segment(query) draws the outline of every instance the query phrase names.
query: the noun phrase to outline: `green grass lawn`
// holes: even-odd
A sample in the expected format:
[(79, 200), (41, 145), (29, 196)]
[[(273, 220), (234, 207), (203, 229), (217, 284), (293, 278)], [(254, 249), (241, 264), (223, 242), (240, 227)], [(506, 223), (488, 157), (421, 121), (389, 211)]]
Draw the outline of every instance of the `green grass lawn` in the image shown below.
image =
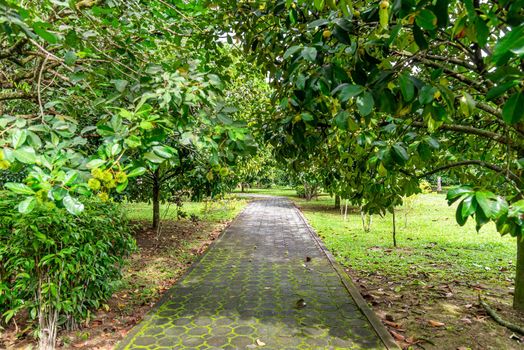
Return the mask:
[(448, 207), (444, 194), (417, 194), (411, 208), (403, 207), (397, 209), (396, 213), (398, 249), (392, 249), (392, 214), (382, 217), (374, 215), (370, 232), (364, 232), (360, 214), (353, 209), (345, 221), (338, 211), (333, 210), (329, 211), (317, 209), (333, 207), (333, 200), (325, 195), (312, 202), (294, 199), (302, 207), (307, 218), (339, 261), (345, 265), (359, 271), (372, 272), (376, 271), (391, 276), (403, 275), (412, 272), (432, 274), (443, 281), (466, 278), (472, 282), (476, 280), (483, 282), (487, 279), (513, 279), (516, 250), (515, 238), (501, 237), (496, 231), (494, 224), (486, 225), (477, 233), (475, 229), (474, 221), (470, 219), (465, 226), (461, 227), (455, 221), (455, 206)]
[[(200, 220), (211, 222), (220, 222), (233, 219), (245, 206), (246, 200), (233, 197), (220, 200), (212, 201), (200, 202), (184, 201), (181, 210), (189, 216), (194, 215)], [(152, 203), (124, 203), (128, 216), (130, 220), (152, 220)], [(161, 204), (160, 211), (162, 220), (177, 220), (177, 207), (173, 204)]]
[[(244, 193), (263, 194), (277, 196), (282, 196), (291, 197), (296, 196), (296, 192), (294, 189), (285, 187), (274, 187), (269, 189), (261, 188), (246, 188), (244, 192)], [(239, 190), (241, 189), (237, 189), (232, 193), (237, 194), (243, 193)]]

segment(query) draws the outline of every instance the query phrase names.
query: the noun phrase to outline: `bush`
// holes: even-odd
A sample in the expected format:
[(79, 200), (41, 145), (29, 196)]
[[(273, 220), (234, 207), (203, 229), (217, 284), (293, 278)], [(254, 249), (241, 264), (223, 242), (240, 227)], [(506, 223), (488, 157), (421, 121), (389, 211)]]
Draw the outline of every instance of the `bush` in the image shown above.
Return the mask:
[(304, 198), (309, 201), (310, 200), (316, 197), (318, 197), (320, 188), (317, 185), (313, 184), (307, 184), (303, 185), (299, 185), (295, 186), (295, 189), (298, 197), (303, 198)]
[(71, 328), (90, 316), (90, 312), (99, 308), (112, 294), (121, 275), (123, 258), (133, 251), (135, 245), (122, 210), (113, 203), (104, 203), (98, 200), (85, 200), (85, 210), (78, 216), (71, 215), (64, 208), (57, 208), (48, 202), (40, 204), (29, 214), (21, 214), (14, 208), (20, 200), (5, 193), (0, 193), (0, 308), (6, 323), (22, 311), (26, 311), (31, 320), (38, 320), (38, 334), (40, 338), (40, 348), (53, 348), (57, 330), (59, 326)]
[(419, 184), (419, 187), (421, 191), (421, 193), (426, 194), (431, 193), (433, 192), (431, 184), (426, 180), (421, 180)]

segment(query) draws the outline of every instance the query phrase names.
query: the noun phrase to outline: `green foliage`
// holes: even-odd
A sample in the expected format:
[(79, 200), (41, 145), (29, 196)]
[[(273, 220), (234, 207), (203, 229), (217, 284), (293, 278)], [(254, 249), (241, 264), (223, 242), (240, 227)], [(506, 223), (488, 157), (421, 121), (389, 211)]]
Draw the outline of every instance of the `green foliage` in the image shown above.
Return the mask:
[[(522, 95), (521, 40), (517, 39), (523, 25), (522, 8), (515, 3), (487, 3), (451, 1), (365, 2), (340, 2), (330, 6), (301, 1), (279, 1), (260, 8), (222, 0), (220, 16), (226, 25), (223, 30), (242, 34), (250, 58), (267, 69), (274, 89), (275, 117), (261, 120), (256, 126), (264, 129), (266, 138), (274, 147), (277, 158), (291, 165), (294, 171), (314, 171), (330, 192), (340, 194), (371, 213), (384, 213), (402, 202), (401, 198), (419, 192), (419, 180), (429, 175), (446, 173), (458, 182), (475, 184), (479, 188), (504, 197), (514, 203), (522, 191), (523, 122), (518, 104)], [(492, 57), (483, 52), (494, 52)]]
[(0, 301), (2, 317), (7, 321), (20, 312), (27, 311), (32, 320), (55, 311), (59, 314), (59, 323), (76, 324), (89, 316), (91, 312), (98, 309), (112, 294), (120, 277), (123, 260), (136, 246), (130, 234), (124, 212), (116, 205), (95, 200), (85, 200), (85, 210), (75, 216), (68, 215), (65, 209), (58, 209), (49, 205), (37, 204), (31, 212), (22, 214), (13, 208), (13, 204), (18, 202), (18, 198), (4, 191), (0, 193), (1, 198), (0, 235)]
[[(402, 198), (418, 193), (420, 179), (436, 174), (445, 174), (460, 184), (473, 184), (472, 192), (452, 199), (463, 203), (456, 219), (461, 225), (473, 214), (478, 228), (490, 222), (496, 222), (500, 233), (522, 237), (521, 203), (524, 186), (522, 160), (524, 156), (524, 115), (521, 106), (524, 75), (522, 70), (524, 14), (522, 1), (482, 2), (476, 1), (342, 1), (331, 3), (299, 1), (277, 1), (264, 5), (224, 0), (218, 2), (220, 19), (225, 33), (234, 32), (243, 38), (242, 43), (250, 58), (266, 69), (274, 89), (275, 115), (257, 123), (275, 150), (276, 157), (297, 172), (313, 172), (329, 192), (339, 194), (367, 212), (384, 214), (402, 203)], [(524, 288), (524, 281), (519, 281), (516, 288)], [(524, 260), (518, 265), (524, 269)], [(524, 308), (524, 299), (519, 307)]]
[[(110, 296), (112, 282), (118, 277), (118, 260), (126, 250), (127, 232), (114, 209), (96, 209), (94, 198), (110, 203), (112, 197), (130, 196), (129, 183), (146, 183), (147, 177), (159, 172), (171, 177), (176, 187), (195, 189), (206, 195), (225, 191), (225, 180), (237, 155), (250, 153), (254, 148), (244, 122), (236, 121), (222, 96), (228, 76), (224, 71), (231, 61), (218, 49), (223, 45), (208, 28), (208, 10), (199, 2), (173, 4), (165, 1), (24, 1), (0, 0), (0, 178), (0, 182), (11, 194), (10, 199), (2, 203), (13, 218), (17, 235), (8, 238), (4, 229), (2, 239), (19, 239), (4, 254), (10, 270), (4, 283), (9, 283), (9, 317), (20, 308), (38, 311), (40, 329), (54, 330), (41, 335), (41, 348), (53, 348), (57, 322), (55, 315), (67, 315), (76, 321), (88, 316), (88, 311)], [(16, 275), (18, 269), (43, 282), (46, 289), (42, 300), (34, 299), (35, 280), (24, 280)], [(100, 267), (99, 283), (92, 279), (95, 270), (85, 269), (92, 277), (82, 275), (79, 266)], [(62, 275), (68, 271), (84, 288)], [(50, 260), (40, 267), (41, 259), (48, 255)], [(56, 235), (65, 231), (63, 240)], [(24, 261), (15, 260), (23, 254)], [(42, 234), (41, 240), (31, 239)]]

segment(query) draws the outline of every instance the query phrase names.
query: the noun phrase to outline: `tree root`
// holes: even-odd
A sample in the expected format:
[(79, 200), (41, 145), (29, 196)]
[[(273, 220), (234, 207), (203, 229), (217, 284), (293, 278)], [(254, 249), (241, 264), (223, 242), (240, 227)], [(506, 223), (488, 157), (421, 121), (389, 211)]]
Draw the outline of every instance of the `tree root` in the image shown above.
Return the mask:
[(499, 324), (505, 327), (514, 332), (524, 335), (524, 328), (521, 327), (503, 319), (484, 301), (481, 298), (479, 294), (479, 302), (480, 304), (488, 314), (490, 316)]

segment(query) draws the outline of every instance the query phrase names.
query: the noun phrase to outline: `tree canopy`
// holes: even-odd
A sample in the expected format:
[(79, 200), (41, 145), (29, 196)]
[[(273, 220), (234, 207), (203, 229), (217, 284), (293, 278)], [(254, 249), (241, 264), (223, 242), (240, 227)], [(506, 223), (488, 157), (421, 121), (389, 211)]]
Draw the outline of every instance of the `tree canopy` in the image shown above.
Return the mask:
[[(448, 203), (459, 202), (455, 218), (461, 226), (472, 216), (479, 228), (492, 220), (500, 233), (519, 237), (515, 308), (524, 309), (524, 108), (524, 0), (479, 1), (427, 0), (360, 1), (330, 0), (228, 1), (136, 0), (0, 1), (0, 157), (1, 181), (16, 209), (11, 215), (19, 220), (35, 211), (67, 212), (79, 218), (94, 198), (111, 202), (111, 198), (151, 199), (157, 204), (177, 190), (189, 190), (194, 197), (219, 194), (252, 175), (277, 162), (289, 168), (305, 185), (320, 184), (328, 191), (350, 201), (368, 213), (392, 212), (405, 196), (420, 192), (419, 180), (431, 175), (445, 173), (463, 184), (448, 191)], [(8, 221), (11, 228), (21, 224)]]

